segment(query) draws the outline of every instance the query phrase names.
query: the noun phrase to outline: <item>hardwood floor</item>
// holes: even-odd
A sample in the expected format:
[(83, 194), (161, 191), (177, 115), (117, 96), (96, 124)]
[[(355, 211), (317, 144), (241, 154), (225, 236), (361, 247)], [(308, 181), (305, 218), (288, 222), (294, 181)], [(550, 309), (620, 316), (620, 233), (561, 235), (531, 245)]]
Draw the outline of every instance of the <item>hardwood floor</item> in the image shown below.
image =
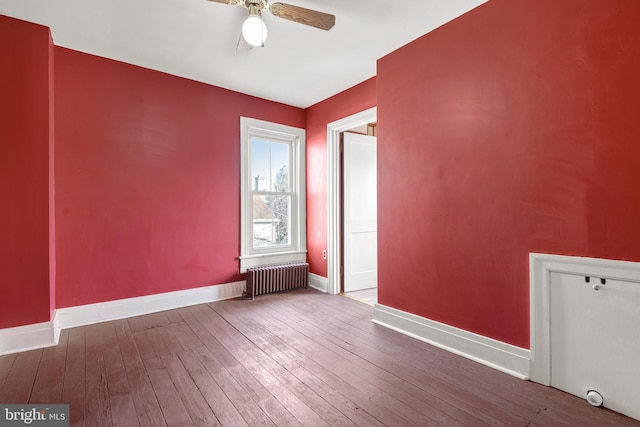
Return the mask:
[(309, 289), (280, 294), (259, 296), (255, 301), (229, 300), (62, 331), (58, 346), (0, 357), (0, 403), (69, 403), (72, 425), (99, 426), (290, 426), (640, 426), (639, 422), (605, 409), (592, 408), (583, 400), (557, 390), (515, 378), (371, 323), (373, 307), (345, 297), (327, 295)]
[(343, 295), (354, 299), (367, 304), (374, 306), (377, 304), (377, 287), (373, 287), (375, 288), (371, 288), (355, 291), (347, 292), (343, 294)]

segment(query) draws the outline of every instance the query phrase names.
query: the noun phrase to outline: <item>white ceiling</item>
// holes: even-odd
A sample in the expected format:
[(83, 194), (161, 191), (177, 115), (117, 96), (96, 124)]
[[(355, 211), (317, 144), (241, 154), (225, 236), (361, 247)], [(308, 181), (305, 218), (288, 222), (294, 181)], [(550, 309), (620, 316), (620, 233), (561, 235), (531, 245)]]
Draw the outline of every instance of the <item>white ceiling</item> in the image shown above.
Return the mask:
[(243, 7), (201, 0), (0, 0), (0, 13), (50, 27), (56, 45), (129, 63), (302, 108), (310, 106), (369, 78), (376, 74), (376, 60), (488, 0), (420, 0), (416, 1), (380, 0), (287, 0), (292, 4), (336, 15), (336, 26), (327, 32), (275, 17), (266, 11), (263, 18), (270, 34), (265, 47), (244, 51), (236, 51), (241, 26), (248, 13)]

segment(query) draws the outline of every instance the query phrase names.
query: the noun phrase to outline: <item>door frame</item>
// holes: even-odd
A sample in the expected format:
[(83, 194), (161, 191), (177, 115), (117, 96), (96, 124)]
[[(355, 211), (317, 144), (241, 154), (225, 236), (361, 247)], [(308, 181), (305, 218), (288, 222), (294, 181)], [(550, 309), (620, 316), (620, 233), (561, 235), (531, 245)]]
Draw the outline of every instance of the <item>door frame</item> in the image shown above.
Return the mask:
[(340, 225), (342, 205), (340, 199), (341, 190), (340, 163), (340, 133), (356, 127), (377, 121), (377, 106), (327, 124), (327, 252), (327, 292), (331, 294), (338, 294), (340, 290), (340, 267), (342, 238)]

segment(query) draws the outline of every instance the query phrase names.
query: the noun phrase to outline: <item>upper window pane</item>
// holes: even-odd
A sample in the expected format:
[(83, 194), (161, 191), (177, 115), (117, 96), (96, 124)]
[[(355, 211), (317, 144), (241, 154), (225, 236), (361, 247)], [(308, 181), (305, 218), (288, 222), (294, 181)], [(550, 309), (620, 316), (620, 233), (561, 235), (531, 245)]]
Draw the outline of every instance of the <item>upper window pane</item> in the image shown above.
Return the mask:
[(289, 172), (288, 174), (289, 166), (289, 144), (277, 143), (272, 142), (271, 146), (272, 166), (272, 191), (289, 191)]
[(289, 179), (289, 162), (290, 156), (289, 152), (290, 148), (288, 143), (272, 141), (257, 137), (251, 137), (251, 191), (289, 191), (290, 186)]

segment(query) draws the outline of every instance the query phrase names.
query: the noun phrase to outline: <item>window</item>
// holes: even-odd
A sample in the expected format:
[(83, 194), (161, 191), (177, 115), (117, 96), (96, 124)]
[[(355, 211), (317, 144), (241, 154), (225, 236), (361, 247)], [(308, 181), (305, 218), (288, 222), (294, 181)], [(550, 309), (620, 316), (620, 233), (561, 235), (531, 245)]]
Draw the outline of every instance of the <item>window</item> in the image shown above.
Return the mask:
[(247, 268), (274, 263), (306, 260), (305, 137), (305, 130), (297, 128), (248, 118), (241, 117), (241, 239), (240, 272), (245, 272)]

